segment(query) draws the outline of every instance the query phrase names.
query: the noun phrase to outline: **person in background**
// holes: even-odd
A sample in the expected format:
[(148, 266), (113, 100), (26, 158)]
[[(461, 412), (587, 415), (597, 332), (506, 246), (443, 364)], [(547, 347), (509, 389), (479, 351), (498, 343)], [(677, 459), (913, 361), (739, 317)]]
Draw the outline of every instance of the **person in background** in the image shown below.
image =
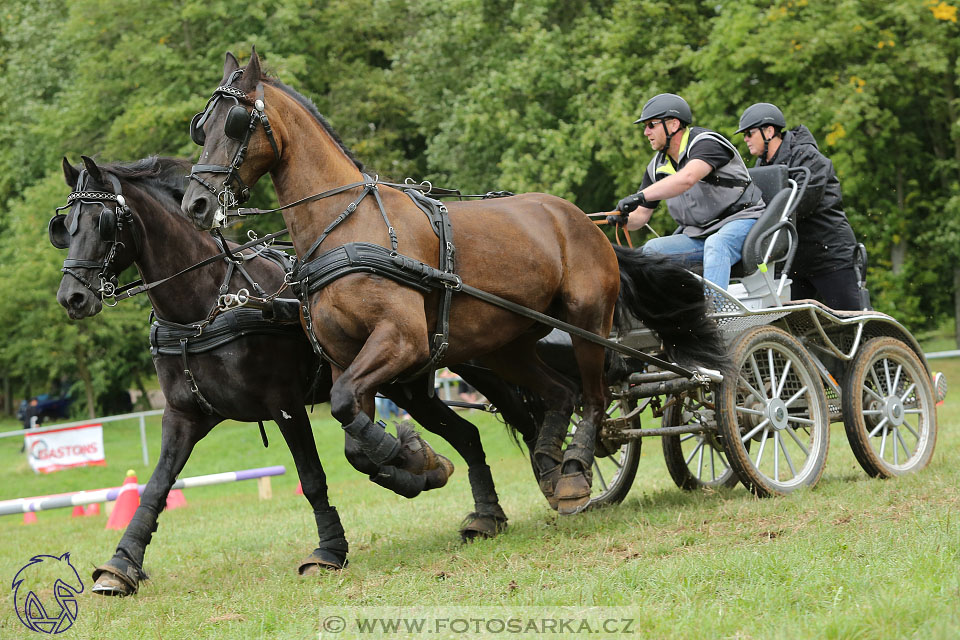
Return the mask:
[(853, 262), (857, 246), (854, 234), (843, 210), (841, 188), (831, 161), (820, 152), (816, 140), (806, 126), (800, 125), (786, 132), (786, 119), (779, 108), (769, 103), (756, 103), (747, 108), (741, 116), (737, 133), (743, 133), (750, 153), (757, 158), (756, 166), (780, 164), (790, 167), (807, 167), (812, 174), (797, 208), (798, 249), (789, 276), (792, 280), (791, 299), (817, 299), (834, 310), (858, 310), (862, 308), (859, 279)]

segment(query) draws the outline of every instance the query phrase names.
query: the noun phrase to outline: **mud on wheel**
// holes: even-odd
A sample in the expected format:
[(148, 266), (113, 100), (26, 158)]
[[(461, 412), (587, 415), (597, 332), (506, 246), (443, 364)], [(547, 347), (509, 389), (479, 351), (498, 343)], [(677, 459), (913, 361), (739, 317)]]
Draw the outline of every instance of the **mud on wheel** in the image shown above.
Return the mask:
[(736, 374), (726, 375), (720, 386), (718, 402), (718, 425), (730, 465), (749, 489), (761, 497), (789, 493), (797, 489), (815, 485), (823, 473), (829, 444), (829, 417), (826, 397), (814, 363), (801, 344), (786, 332), (772, 326), (760, 326), (744, 332), (731, 344), (731, 356)]
[[(637, 472), (641, 449), (641, 439), (637, 438), (624, 442), (617, 440), (605, 440), (601, 436), (598, 440), (594, 458), (592, 492), (587, 508), (594, 508), (599, 506), (617, 504), (623, 501), (631, 488)], [(635, 400), (614, 398), (606, 410), (606, 421), (626, 416), (637, 406)], [(622, 428), (640, 429), (640, 418), (638, 416), (627, 421)], [(567, 442), (576, 429), (580, 417), (576, 411), (571, 420), (571, 427), (567, 437)]]
[(661, 427), (672, 427), (697, 424), (704, 426), (705, 432), (661, 437), (661, 441), (667, 469), (677, 486), (685, 490), (694, 490), (707, 488), (734, 487), (740, 481), (727, 461), (720, 437), (716, 430), (716, 415), (713, 391), (699, 391), (670, 397), (665, 407)]
[(847, 368), (842, 390), (844, 424), (849, 442), (857, 459), (868, 474), (874, 477), (891, 477), (920, 470), (929, 463), (936, 443), (937, 423), (933, 385), (929, 374), (917, 354), (901, 341), (887, 337), (870, 339), (861, 349)]

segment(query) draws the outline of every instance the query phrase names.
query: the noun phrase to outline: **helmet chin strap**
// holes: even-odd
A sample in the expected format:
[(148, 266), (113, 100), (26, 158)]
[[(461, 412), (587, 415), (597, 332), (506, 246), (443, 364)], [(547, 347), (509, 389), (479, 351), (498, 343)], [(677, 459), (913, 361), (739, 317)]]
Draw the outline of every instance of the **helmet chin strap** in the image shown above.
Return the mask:
[(672, 133), (669, 132), (666, 126), (666, 119), (661, 117), (661, 126), (664, 132), (665, 136), (665, 140), (664, 153), (669, 155), (669, 150), (673, 136), (674, 136), (680, 131), (680, 127)]
[(768, 138), (765, 134), (762, 126), (758, 128), (760, 134), (763, 141), (763, 154), (762, 156), (764, 164), (765, 163), (769, 162), (768, 153), (769, 141), (773, 138)]

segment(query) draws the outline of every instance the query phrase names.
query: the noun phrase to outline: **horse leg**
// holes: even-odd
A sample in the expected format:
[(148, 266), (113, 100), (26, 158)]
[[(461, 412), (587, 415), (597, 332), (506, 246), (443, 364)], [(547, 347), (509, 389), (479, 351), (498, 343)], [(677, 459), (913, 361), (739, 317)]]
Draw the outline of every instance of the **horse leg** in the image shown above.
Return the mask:
[(540, 396), (547, 408), (544, 412), (543, 420), (538, 430), (532, 458), (540, 489), (552, 508), (557, 509), (558, 505), (555, 495), (556, 485), (560, 478), (563, 455), (563, 441), (568, 431), (570, 420), (574, 407), (574, 393), (565, 379), (543, 363), (535, 351), (536, 340), (527, 336), (514, 341), (502, 349), (484, 358), (484, 362), (506, 379), (532, 390)]
[[(414, 498), (422, 492), (444, 486), (454, 470), (452, 462), (433, 451), (432, 447), (418, 435), (415, 429), (402, 422), (396, 424), (398, 439), (408, 463), (408, 468), (399, 468), (388, 464), (378, 465), (367, 456), (358, 441), (345, 432), (344, 452), (347, 459), (355, 469), (368, 475), (371, 481), (406, 498)], [(406, 399), (399, 396), (390, 397), (399, 404), (408, 403)]]
[(605, 392), (603, 380), (604, 348), (575, 337), (573, 341), (574, 349), (581, 375), (582, 389), (583, 416), (564, 453), (562, 473), (556, 485), (555, 496), (557, 500), (559, 513), (563, 515), (575, 514), (583, 510), (589, 502), (591, 493), (592, 473), (597, 431), (605, 415)]
[(460, 529), (461, 538), (466, 542), (479, 537), (492, 538), (507, 527), (507, 518), (500, 505), (490, 469), (486, 462), (478, 428), (457, 414), (436, 395), (429, 397), (421, 379), (405, 385), (405, 389), (391, 386), (382, 389), (383, 393), (403, 406), (420, 425), (448, 441), (468, 465), (468, 476), (474, 500), (474, 511), (467, 515)]
[(335, 507), (329, 504), (326, 480), (307, 413), (301, 403), (293, 401), (283, 407), (277, 406), (271, 407), (271, 413), (294, 459), (304, 496), (309, 502), (313, 510), (318, 529), (319, 541), (318, 547), (298, 566), (299, 575), (311, 575), (320, 569), (339, 570), (347, 565), (348, 545), (339, 515)]
[(429, 355), (427, 343), (416, 330), (416, 321), (405, 324), (406, 334), (396, 325), (383, 322), (376, 326), (350, 365), (340, 373), (334, 368), (334, 381), (331, 391), (331, 413), (341, 424), (347, 435), (356, 440), (365, 455), (378, 467), (391, 466), (401, 470), (424, 471), (423, 450), (413, 452), (385, 430), (384, 426), (373, 422), (374, 394), (378, 388), (404, 371), (425, 360)]
[(142, 567), (145, 551), (157, 527), (158, 516), (165, 506), (167, 495), (197, 442), (205, 436), (223, 418), (194, 413), (187, 413), (169, 408), (163, 413), (161, 449), (157, 464), (146, 486), (139, 504), (116, 549), (115, 554), (107, 563), (95, 568), (92, 575), (94, 582), (93, 592), (105, 595), (130, 595), (137, 592), (140, 581), (148, 578)]

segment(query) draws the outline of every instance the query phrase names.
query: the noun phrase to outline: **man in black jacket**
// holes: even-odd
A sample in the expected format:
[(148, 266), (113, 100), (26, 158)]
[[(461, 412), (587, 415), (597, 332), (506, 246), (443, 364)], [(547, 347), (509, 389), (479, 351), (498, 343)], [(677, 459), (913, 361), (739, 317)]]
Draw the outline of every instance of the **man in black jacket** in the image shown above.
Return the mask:
[(843, 210), (841, 189), (831, 161), (819, 151), (816, 140), (803, 124), (787, 132), (785, 119), (779, 108), (769, 103), (756, 103), (742, 113), (737, 133), (743, 133), (750, 153), (757, 157), (756, 166), (780, 164), (790, 167), (807, 167), (812, 174), (797, 209), (798, 250), (789, 276), (792, 280), (791, 296), (794, 300), (816, 298), (834, 310), (861, 310), (859, 283), (854, 266), (855, 236)]

